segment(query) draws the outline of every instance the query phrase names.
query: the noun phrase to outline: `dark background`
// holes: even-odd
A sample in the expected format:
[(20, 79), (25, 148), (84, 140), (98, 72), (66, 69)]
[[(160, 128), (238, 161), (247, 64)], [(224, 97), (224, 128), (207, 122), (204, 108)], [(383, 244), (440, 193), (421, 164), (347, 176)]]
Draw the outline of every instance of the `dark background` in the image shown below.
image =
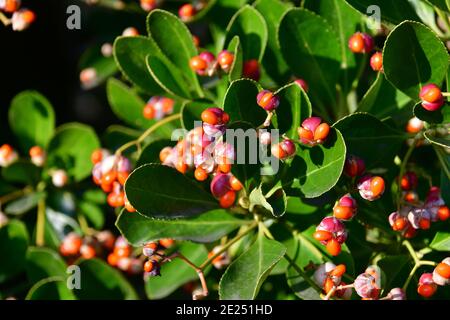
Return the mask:
[[(78, 0), (22, 0), (22, 6), (32, 9), (37, 14), (37, 19), (27, 31), (15, 32), (9, 27), (0, 26), (0, 143), (15, 143), (7, 125), (7, 113), (11, 100), (15, 95), (24, 90), (36, 90), (42, 93), (52, 104), (55, 110), (57, 125), (67, 122), (78, 121), (94, 126), (98, 134), (102, 133), (107, 126), (118, 122), (111, 112), (106, 100), (105, 89), (103, 85), (93, 90), (86, 91), (80, 88), (78, 62), (83, 52), (90, 46), (112, 41), (117, 36), (128, 26), (137, 27), (143, 34), (145, 30), (145, 13), (126, 13), (96, 6), (89, 6)], [(70, 16), (66, 12), (68, 6), (73, 4), (79, 5), (81, 9), (81, 30), (69, 30), (66, 26), (66, 19)]]

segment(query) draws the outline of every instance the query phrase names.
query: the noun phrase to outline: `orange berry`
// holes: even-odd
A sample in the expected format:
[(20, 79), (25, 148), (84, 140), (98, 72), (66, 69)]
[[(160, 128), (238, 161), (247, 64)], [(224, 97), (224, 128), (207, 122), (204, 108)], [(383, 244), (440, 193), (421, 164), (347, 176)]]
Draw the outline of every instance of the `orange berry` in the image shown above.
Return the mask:
[(113, 251), (115, 255), (119, 258), (121, 258), (128, 257), (130, 254), (130, 248), (127, 246), (123, 247), (115, 247), (114, 251)]
[(108, 264), (114, 267), (118, 265), (117, 264), (119, 259), (119, 257), (113, 253), (110, 253), (107, 258), (107, 260)]
[(172, 150), (172, 148), (170, 147), (166, 147), (164, 148), (160, 151), (159, 158), (162, 163), (164, 163), (169, 155), (171, 154)]
[(91, 259), (95, 257), (96, 256), (96, 252), (93, 246), (89, 245), (83, 245), (82, 247), (81, 245), (80, 252), (81, 256), (85, 259)]
[(346, 266), (343, 264), (339, 264), (341, 265), (336, 266), (336, 268), (332, 270), (330, 274), (331, 276), (335, 276), (340, 277), (345, 274), (346, 270)]
[(450, 217), (450, 211), (448, 207), (444, 205), (445, 206), (440, 206), (438, 210), (438, 216), (441, 221), (445, 221), (446, 220)]
[(240, 191), (243, 187), (242, 183), (234, 176), (233, 175), (230, 179), (230, 185), (232, 189), (236, 191)]
[(205, 70), (208, 66), (207, 62), (205, 60), (198, 56), (194, 56), (196, 57), (191, 58), (189, 64), (191, 69), (195, 71), (201, 71)]
[(175, 167), (180, 173), (185, 174), (188, 169), (188, 165), (185, 163), (183, 158), (179, 158), (175, 166)]
[(324, 140), (326, 139), (329, 133), (330, 129), (329, 125), (326, 123), (321, 123), (316, 129), (314, 133), (314, 140), (318, 141), (319, 140), (323, 141)]
[(20, 1), (18, 0), (6, 0), (4, 3), (4, 5), (3, 10), (8, 13), (12, 13), (18, 10), (20, 6)]
[(174, 240), (172, 239), (165, 238), (167, 239), (160, 239), (159, 241), (162, 246), (166, 248), (168, 248), (172, 246), (174, 242)]
[(370, 64), (373, 70), (376, 71), (382, 71), (383, 67), (383, 57), (381, 52), (377, 52), (373, 54), (370, 60)]
[(188, 20), (193, 17), (196, 13), (196, 11), (195, 7), (191, 4), (186, 4), (182, 6), (179, 9), (178, 13), (180, 18), (184, 21)]
[(218, 165), (218, 170), (223, 173), (229, 173), (231, 170), (231, 164), (227, 163), (223, 163)]
[(330, 278), (326, 278), (323, 288), (325, 293), (329, 293), (335, 285), (332, 279)]
[(154, 270), (155, 266), (155, 262), (151, 260), (149, 260), (145, 262), (144, 267), (144, 271), (146, 272), (150, 272)]
[(271, 150), (272, 155), (276, 158), (280, 159), (284, 159), (287, 158), (287, 154), (283, 149), (281, 146), (281, 144), (274, 144), (276, 145), (272, 145)]
[(236, 198), (236, 194), (235, 191), (229, 190), (231, 191), (227, 191), (222, 197), (220, 197), (219, 203), (222, 208), (230, 208), (234, 203)]
[(378, 176), (374, 177), (373, 177), (370, 184), (370, 189), (372, 192), (374, 197), (377, 197), (383, 194), (385, 189), (385, 186), (384, 179)]
[(107, 201), (108, 205), (115, 208), (116, 207), (118, 207), (117, 202), (118, 204), (117, 198), (117, 194), (114, 192), (110, 192), (107, 197)]
[(437, 101), (441, 98), (442, 94), (441, 90), (439, 87), (435, 86), (436, 87), (429, 87), (428, 90), (424, 90), (423, 94), (420, 96), (422, 100), (426, 101), (427, 102), (433, 103)]
[(220, 119), (219, 114), (216, 112), (214, 112), (214, 109), (210, 108), (205, 110), (204, 110), (201, 115), (201, 117), (202, 121), (207, 123), (211, 125), (216, 125), (220, 123), (222, 119)]
[(29, 153), (30, 157), (38, 157), (43, 155), (44, 151), (41, 147), (37, 146), (32, 146), (34, 147), (30, 148)]
[(435, 271), (441, 276), (447, 279), (449, 279), (450, 277), (450, 265), (447, 264), (443, 262), (441, 262), (436, 266)]
[(195, 179), (199, 181), (205, 181), (208, 177), (208, 173), (201, 167), (197, 167), (194, 173)]
[(118, 172), (117, 174), (117, 178), (118, 182), (122, 185), (124, 185), (129, 175), (129, 172), (123, 171), (122, 172)]
[(117, 176), (117, 172), (114, 170), (111, 171), (102, 176), (102, 183), (109, 184), (111, 184), (116, 180)]
[(403, 230), (406, 226), (407, 225), (407, 221), (406, 218), (402, 217), (399, 217), (394, 221), (393, 228), (394, 231), (399, 231)]
[(125, 202), (125, 196), (124, 192), (120, 192), (117, 194), (116, 201), (116, 206), (119, 207), (124, 206)]
[(126, 210), (131, 213), (134, 212), (136, 212), (136, 210), (131, 204), (128, 200), (129, 199), (125, 199), (125, 201), (124, 205)]
[(330, 255), (335, 256), (339, 255), (339, 254), (341, 251), (341, 244), (335, 239), (330, 239), (326, 245), (327, 250)]
[(419, 225), (420, 229), (425, 230), (429, 229), (431, 225), (431, 221), (428, 219), (422, 219), (419, 221)]
[(352, 35), (350, 39), (348, 44), (351, 51), (355, 53), (361, 53), (363, 52), (365, 48), (365, 44), (363, 36), (361, 33), (354, 33), (356, 34)]
[(331, 239), (332, 237), (332, 233), (327, 231), (321, 230), (317, 230), (319, 231), (314, 232), (313, 237), (318, 241), (327, 241)]
[(314, 140), (314, 133), (309, 130), (302, 127), (300, 127), (297, 129), (299, 138), (303, 141), (310, 142)]
[(111, 192), (113, 188), (113, 184), (112, 183), (108, 183), (101, 181), (100, 182), (101, 188), (105, 193), (109, 193)]
[(103, 155), (103, 153), (101, 149), (95, 149), (91, 155), (91, 162), (94, 164), (96, 164), (102, 161)]
[(351, 219), (353, 215), (353, 209), (350, 207), (345, 206), (341, 206), (337, 205), (339, 206), (335, 206), (333, 210), (334, 217), (338, 219), (347, 220)]
[(153, 106), (153, 105), (148, 104), (144, 107), (143, 112), (143, 114), (144, 118), (149, 119), (149, 120), (154, 118), (155, 116), (155, 110)]

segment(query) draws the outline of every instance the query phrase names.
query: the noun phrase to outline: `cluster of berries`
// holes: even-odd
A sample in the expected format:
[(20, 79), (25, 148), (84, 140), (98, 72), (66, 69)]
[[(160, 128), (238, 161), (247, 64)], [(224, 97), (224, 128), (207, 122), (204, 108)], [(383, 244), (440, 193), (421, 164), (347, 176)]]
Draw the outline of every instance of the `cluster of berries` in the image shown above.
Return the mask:
[(36, 16), (34, 12), (30, 10), (25, 8), (21, 8), (21, 0), (0, 0), (0, 11), (7, 13), (12, 15), (7, 24), (11, 24), (14, 31), (22, 31), (26, 29), (36, 20)]
[(426, 298), (433, 296), (437, 289), (437, 286), (445, 286), (450, 284), (450, 257), (447, 257), (438, 264), (435, 268), (432, 273), (423, 273), (419, 279), (417, 293)]
[(145, 271), (144, 277), (155, 276), (160, 276), (160, 270), (161, 264), (165, 258), (165, 252), (164, 250), (172, 246), (174, 242), (172, 239), (162, 239), (156, 242), (152, 242), (145, 244), (142, 250), (143, 256), (148, 258), (144, 265), (144, 273)]
[[(348, 45), (350, 49), (353, 53), (361, 54), (369, 54), (374, 50), (375, 46), (374, 41), (372, 37), (366, 33), (357, 32), (351, 36), (349, 40)], [(377, 51), (371, 56), (370, 65), (373, 70), (381, 72), (383, 71), (383, 56), (381, 52)]]
[(174, 104), (174, 100), (166, 97), (156, 96), (150, 98), (143, 110), (143, 116), (147, 119), (151, 119), (160, 120), (165, 116), (173, 113)]
[(197, 13), (203, 9), (206, 5), (206, 1), (204, 0), (198, 0), (193, 3), (194, 4), (188, 3), (183, 5), (179, 8), (178, 13), (179, 16), (182, 21), (187, 22), (191, 21)]
[(131, 171), (131, 162), (125, 157), (121, 156), (111, 155), (107, 149), (96, 149), (91, 156), (91, 160), (94, 165), (92, 172), (92, 175), (94, 183), (100, 186), (103, 191), (108, 194), (107, 199), (107, 203), (113, 208), (124, 206), (130, 212), (136, 211), (128, 201), (124, 192), (123, 186)]
[[(333, 208), (333, 216), (325, 217), (317, 227), (313, 237), (318, 241), (325, 245), (330, 255), (335, 256), (340, 254), (342, 245), (346, 240), (348, 235), (343, 222), (351, 220), (357, 214), (357, 201), (348, 193), (341, 197), (336, 203)], [(381, 177), (375, 176), (365, 175), (357, 182), (357, 187), (362, 198), (371, 201), (378, 199), (384, 193), (384, 181)], [(344, 167), (344, 172), (350, 177), (354, 178), (365, 173), (365, 165), (363, 159), (350, 155), (346, 160)]]
[(191, 69), (195, 71), (198, 75), (203, 76), (208, 76), (210, 77), (217, 73), (219, 67), (223, 72), (228, 73), (232, 66), (234, 59), (234, 54), (226, 50), (223, 50), (218, 54), (217, 59), (211, 52), (207, 51), (202, 52), (198, 56), (194, 56), (189, 62)]
[(210, 184), (210, 188), (213, 195), (219, 199), (220, 205), (224, 208), (229, 208), (234, 204), (236, 197), (236, 191), (242, 190), (242, 185), (237, 178), (231, 174), (231, 166), (235, 158), (235, 152), (232, 145), (223, 141), (223, 135), (226, 129), (226, 125), (229, 121), (229, 115), (220, 108), (208, 108), (202, 112), (201, 117), (202, 121), (202, 126), (196, 127), (189, 132), (184, 139), (180, 140), (174, 148), (166, 147), (160, 151), (160, 160), (165, 165), (173, 167), (184, 174), (190, 169), (195, 168), (194, 177), (199, 181), (206, 181), (211, 174), (213, 177)]
[[(0, 167), (7, 167), (15, 162), (19, 159), (19, 154), (13, 147), (8, 144), (3, 144), (0, 148)], [(39, 146), (34, 146), (29, 149), (30, 160), (36, 167), (43, 167), (46, 161), (47, 155), (44, 149)], [(58, 169), (53, 168), (48, 171), (51, 178), (53, 185), (58, 188), (63, 187), (66, 185), (69, 179), (66, 171), (62, 169)]]
[(333, 296), (343, 299), (347, 300), (351, 298), (352, 292), (351, 288), (337, 289), (341, 286), (343, 287), (347, 285), (343, 282), (342, 283), (342, 278), (346, 271), (346, 267), (343, 263), (337, 266), (331, 262), (326, 262), (318, 267), (314, 273), (313, 278), (315, 282), (323, 291), (326, 295)]
[(438, 110), (444, 105), (445, 101), (444, 96), (440, 88), (435, 84), (428, 84), (424, 86), (423, 86), (419, 94), (419, 96), (422, 102), (422, 107), (428, 111), (434, 111)]
[(76, 233), (72, 232), (65, 237), (61, 243), (59, 250), (62, 256), (66, 257), (71, 263), (80, 257), (86, 259), (99, 258), (106, 259), (110, 265), (130, 274), (141, 274), (143, 269), (143, 264), (141, 260), (131, 256), (131, 248), (125, 239), (120, 236), (116, 238), (110, 231), (101, 231), (92, 236), (82, 237)]
[(450, 216), (450, 211), (441, 196), (440, 188), (434, 186), (431, 187), (426, 198), (425, 202), (421, 202), (417, 194), (414, 190), (417, 186), (417, 177), (415, 173), (411, 172), (408, 172), (402, 177), (400, 186), (403, 191), (403, 197), (407, 204), (401, 207), (398, 211), (394, 212), (389, 215), (389, 222), (393, 230), (401, 232), (405, 238), (410, 238), (414, 237), (419, 229), (426, 230), (430, 228), (432, 222), (447, 220)]

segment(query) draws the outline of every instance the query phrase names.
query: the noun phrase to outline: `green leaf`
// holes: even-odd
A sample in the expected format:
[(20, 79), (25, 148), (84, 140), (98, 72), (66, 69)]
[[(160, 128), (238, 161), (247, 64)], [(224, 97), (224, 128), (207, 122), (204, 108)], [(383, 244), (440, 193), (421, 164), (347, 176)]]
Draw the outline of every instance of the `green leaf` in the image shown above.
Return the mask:
[(363, 14), (373, 17), (373, 12), (367, 12), (369, 7), (374, 5), (375, 6), (379, 6), (382, 20), (395, 24), (397, 24), (405, 20), (411, 20), (420, 21), (411, 4), (410, 1), (404, 0), (393, 0), (395, 1), (387, 0), (346, 0), (347, 4), (348, 3)]
[(99, 85), (105, 81), (110, 77), (114, 76), (115, 73), (117, 73), (118, 69), (113, 57), (106, 57), (102, 54), (101, 50), (102, 44), (98, 45), (98, 44), (89, 48), (84, 52), (80, 58), (79, 63), (79, 69), (82, 70), (89, 68), (95, 69), (95, 80), (91, 83), (82, 83), (83, 88), (88, 90), (93, 88)]
[(76, 298), (72, 291), (68, 289), (65, 278), (60, 276), (56, 276), (54, 277), (50, 277), (40, 280), (34, 284), (32, 288), (28, 292), (24, 300), (75, 300)]
[(268, 32), (266, 23), (262, 15), (254, 8), (248, 5), (245, 5), (238, 11), (235, 14), (231, 19), (228, 25), (225, 43), (228, 44), (234, 36), (238, 35), (242, 46), (244, 61), (252, 59), (256, 59), (260, 62), (263, 57), (268, 37)]
[(234, 59), (232, 65), (228, 74), (229, 81), (231, 82), (240, 78), (241, 78), (243, 66), (243, 54), (242, 49), (239, 38), (240, 37), (236, 36), (229, 42), (227, 50), (233, 53), (234, 55)]
[(297, 128), (301, 125), (302, 121), (311, 116), (312, 108), (308, 97), (302, 88), (294, 82), (279, 89), (275, 94), (280, 98), (280, 102), (279, 106), (276, 110), (278, 127), (280, 134), (286, 134), (289, 138), (293, 139), (298, 137)]
[(73, 231), (79, 234), (83, 234), (82, 233), (81, 229), (74, 217), (69, 214), (64, 213), (56, 211), (49, 207), (46, 207), (46, 222), (51, 228), (57, 238), (62, 241), (69, 232)]
[(294, 178), (293, 188), (298, 188), (301, 193), (307, 198), (314, 198), (319, 196), (330, 190), (336, 184), (340, 177), (343, 169), (346, 156), (346, 144), (339, 130), (332, 128), (325, 143), (311, 148), (301, 146), (297, 148), (297, 154), (293, 160), (287, 176)]
[(0, 284), (21, 272), (25, 266), (25, 258), (29, 240), (29, 236), (25, 226), (20, 220), (10, 220), (7, 224), (0, 228), (0, 254), (2, 258), (2, 262), (0, 264)]
[[(394, 285), (400, 282), (401, 284), (400, 278), (402, 277), (405, 270), (409, 265), (410, 257), (406, 255), (394, 255), (390, 256), (387, 256), (376, 262), (379, 267), (380, 267), (383, 272), (381, 276), (385, 276), (381, 280), (384, 289), (393, 288), (393, 284)], [(406, 277), (408, 274), (406, 272)]]
[(331, 27), (324, 19), (305, 9), (293, 8), (286, 12), (281, 21), (279, 28), (278, 35), (281, 51), (286, 61), (296, 76), (307, 81), (314, 100), (324, 105), (331, 103), (335, 104), (335, 88), (339, 78), (341, 61), (341, 53), (339, 41)]
[(250, 204), (249, 210), (253, 213), (254, 207), (261, 207), (268, 211), (275, 217), (281, 217), (286, 212), (287, 204), (287, 198), (283, 188), (279, 187), (278, 188), (274, 188), (268, 193), (264, 195), (261, 184), (258, 188), (253, 189), (249, 196)]
[(112, 78), (107, 81), (107, 91), (108, 101), (115, 115), (129, 125), (139, 128), (147, 128), (155, 122), (154, 120), (148, 120), (143, 115), (143, 110), (146, 103), (132, 90), (123, 83), (116, 79)]
[(92, 165), (89, 160), (93, 151), (101, 146), (100, 144), (94, 130), (89, 126), (79, 123), (70, 123), (62, 125), (58, 128), (54, 136), (50, 142), (48, 150), (48, 155), (47, 168), (53, 168), (53, 167), (65, 169), (72, 178), (76, 181), (82, 180), (91, 174)]
[(228, 213), (224, 210), (214, 210), (205, 213), (199, 216), (187, 219), (165, 220), (159, 220), (146, 217), (134, 213), (122, 212), (115, 223), (117, 227), (128, 242), (135, 246), (140, 246), (151, 241), (167, 238), (178, 240), (186, 240), (203, 243), (209, 243), (217, 240), (239, 227), (245, 225), (248, 221), (238, 219)]
[(442, 84), (447, 72), (449, 60), (447, 51), (442, 42), (432, 30), (420, 23), (409, 21), (405, 21), (398, 26), (391, 32), (386, 41), (383, 53), (383, 65), (386, 78), (397, 88), (412, 98), (413, 100), (418, 101), (420, 91), (423, 85), (433, 83), (438, 85)]
[(81, 282), (81, 290), (76, 290), (75, 293), (78, 298), (82, 300), (91, 300), (93, 299), (102, 300), (106, 299), (111, 300), (132, 300), (139, 299), (134, 289), (122, 274), (117, 270), (111, 267), (101, 260), (94, 258), (95, 259), (82, 260), (77, 264), (80, 268)]
[(260, 90), (259, 86), (255, 81), (247, 79), (241, 79), (232, 82), (227, 91), (223, 103), (224, 111), (228, 113), (230, 117), (230, 122), (243, 121), (250, 123), (255, 127), (260, 126), (266, 118), (266, 112), (257, 104), (256, 97)]
[(412, 105), (413, 103), (409, 97), (394, 87), (391, 83), (387, 81), (383, 73), (379, 73), (375, 81), (366, 93), (359, 104), (358, 111), (370, 113), (379, 119), (382, 119), (391, 115), (396, 112)]
[(12, 101), (8, 115), (10, 128), (17, 138), (20, 146), (24, 153), (28, 153), (29, 149), (36, 145), (40, 146), (44, 148), (46, 147), (54, 132), (55, 122), (55, 117), (53, 109), (49, 101), (39, 93), (35, 91), (25, 91), (17, 95)]
[(181, 110), (182, 120), (182, 125), (186, 130), (190, 130), (194, 129), (195, 125), (195, 121), (200, 122), (201, 126), (201, 113), (206, 109), (210, 107), (214, 107), (213, 102), (206, 100), (196, 100), (194, 101), (186, 101), (183, 105)]
[(281, 19), (284, 14), (291, 6), (291, 4), (282, 2), (277, 0), (259, 0), (254, 3), (254, 7), (259, 11), (264, 18), (268, 29), (268, 40), (266, 49), (264, 53), (263, 62), (264, 67), (269, 76), (274, 79), (279, 83), (285, 83), (288, 79), (290, 75), (290, 71), (280, 51), (277, 32)]
[(277, 241), (267, 239), (261, 232), (255, 241), (248, 250), (231, 263), (220, 280), (219, 289), (220, 300), (247, 300), (256, 298), (260, 288), (272, 269), (280, 260), (284, 255), (286, 251), (286, 247)]
[(343, 0), (318, 1), (312, 0), (306, 0), (304, 7), (315, 12), (325, 19), (326, 19), (338, 36), (341, 50), (341, 64), (344, 87), (344, 92), (348, 92), (354, 79), (356, 76), (356, 67), (357, 63), (355, 54), (348, 49), (348, 40), (356, 31), (360, 29), (360, 25), (362, 21), (362, 17), (355, 9), (350, 6)]
[[(145, 286), (146, 293), (149, 299), (161, 299), (166, 297), (172, 293), (181, 286), (190, 281), (198, 279), (197, 273), (189, 266), (184, 262), (179, 259), (175, 259), (162, 265), (161, 270), (161, 277), (151, 277), (146, 281)], [(184, 256), (188, 257), (191, 262), (197, 265), (199, 265), (207, 259), (208, 255), (206, 248), (202, 245), (185, 242), (180, 246), (178, 251)]]
[(78, 207), (79, 209), (83, 214), (92, 224), (95, 229), (102, 229), (104, 225), (105, 221), (105, 215), (101, 207), (98, 205), (88, 201), (79, 201), (78, 203)]
[(445, 131), (445, 133), (443, 136), (441, 132), (436, 132), (436, 130), (429, 130), (424, 133), (424, 137), (430, 142), (433, 144), (449, 149), (450, 147), (450, 135), (447, 129), (441, 129)]
[(440, 251), (450, 251), (450, 233), (448, 232), (438, 231), (430, 244), (430, 247), (435, 250)]
[(149, 35), (155, 42), (162, 52), (178, 69), (186, 78), (193, 91), (197, 92), (198, 95), (202, 96), (203, 94), (196, 75), (194, 71), (189, 67), (189, 62), (192, 57), (198, 54), (191, 34), (183, 22), (174, 15), (166, 11), (156, 9), (151, 11), (147, 18), (147, 28)]
[(170, 167), (156, 164), (150, 164), (139, 167), (129, 177), (125, 185), (126, 194), (128, 199), (137, 211), (148, 217), (163, 218), (167, 218), (190, 217), (217, 208), (218, 204), (211, 194), (201, 188), (197, 183)]
[(149, 38), (141, 36), (135, 36), (131, 37), (118, 37), (114, 43), (114, 55), (116, 62), (120, 69), (127, 79), (147, 93), (154, 95), (162, 93), (163, 89), (155, 81), (152, 76), (148, 73), (146, 65), (146, 59), (147, 55), (158, 52), (159, 49), (155, 43)]
[(175, 65), (165, 57), (161, 55), (149, 55), (146, 59), (147, 67), (154, 80), (168, 93), (175, 96), (182, 98), (188, 99), (192, 98), (188, 85), (189, 83), (184, 79), (181, 71), (175, 67)]
[(17, 183), (29, 185), (33, 185), (37, 184), (40, 180), (41, 176), (41, 169), (30, 162), (22, 160), (13, 163), (7, 167), (2, 169), (2, 177), (7, 181), (13, 183)]
[(67, 279), (67, 272), (66, 274), (67, 265), (66, 264), (56, 251), (51, 250), (47, 248), (29, 247), (27, 252), (26, 259), (26, 268), (28, 279), (33, 283), (49, 277), (58, 276)]
[(431, 3), (433, 5), (437, 7), (442, 10), (449, 12), (450, 12), (450, 4), (449, 0), (425, 0)]
[(47, 195), (43, 192), (34, 192), (29, 194), (28, 194), (16, 200), (9, 203), (8, 204), (5, 208), (5, 213), (13, 215), (20, 215), (27, 212), (32, 209), (36, 207), (39, 201)]
[(363, 158), (368, 169), (378, 166), (387, 166), (393, 159), (400, 148), (403, 142), (407, 137), (405, 133), (394, 130), (370, 114), (362, 113), (355, 113), (338, 121), (334, 126), (341, 131), (348, 148), (346, 152), (350, 155), (355, 155)]
[(450, 121), (450, 105), (446, 104), (439, 109), (440, 110), (433, 111), (429, 111), (422, 107), (421, 101), (415, 105), (413, 110), (414, 116), (418, 118), (431, 124), (449, 123)]
[(140, 136), (141, 132), (130, 128), (118, 125), (110, 125), (106, 130), (102, 137), (102, 145), (109, 149), (114, 150), (118, 148), (124, 144), (128, 142), (136, 139)]

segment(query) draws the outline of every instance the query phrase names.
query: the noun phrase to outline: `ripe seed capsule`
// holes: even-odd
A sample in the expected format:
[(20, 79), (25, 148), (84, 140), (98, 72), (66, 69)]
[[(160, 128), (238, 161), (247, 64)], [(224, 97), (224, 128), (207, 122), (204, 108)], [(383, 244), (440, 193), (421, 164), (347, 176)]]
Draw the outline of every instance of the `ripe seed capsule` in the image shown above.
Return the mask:
[(436, 266), (435, 270), (438, 274), (446, 279), (450, 279), (450, 265), (446, 263), (442, 262)]
[(374, 42), (372, 37), (369, 35), (365, 33), (358, 32), (351, 36), (349, 40), (348, 45), (351, 51), (355, 53), (368, 53), (372, 51), (374, 46)]
[(257, 98), (257, 104), (265, 110), (270, 112), (274, 110), (278, 107), (279, 103), (279, 98), (272, 93), (271, 91), (267, 90), (263, 90), (258, 93)]
[(403, 176), (400, 183), (401, 187), (403, 190), (407, 190), (416, 189), (417, 187), (418, 182), (418, 178), (416, 174), (413, 172), (406, 172)]
[(380, 177), (376, 176), (377, 177), (373, 177), (370, 184), (370, 188), (372, 192), (374, 197), (378, 197), (382, 195), (384, 193), (385, 187), (384, 179)]
[(296, 150), (295, 144), (289, 139), (284, 139), (284, 140), (277, 144), (272, 145), (271, 148), (271, 152), (273, 156), (281, 160), (285, 160), (289, 158), (295, 154)]
[(348, 220), (352, 218), (353, 216), (353, 211), (351, 207), (337, 205), (337, 206), (334, 207), (333, 212), (335, 218), (343, 220)]
[(222, 50), (224, 51), (220, 52), (217, 59), (218, 63), (224, 72), (229, 72), (234, 60), (234, 54), (226, 50)]
[(192, 4), (185, 4), (181, 6), (178, 11), (179, 16), (182, 21), (187, 21), (193, 18), (193, 16), (198, 12)]
[(317, 231), (315, 231), (313, 235), (314, 239), (321, 242), (323, 241), (327, 241), (331, 239), (332, 237), (332, 233), (327, 231), (319, 230)]
[(236, 198), (236, 194), (235, 191), (231, 190), (229, 191), (228, 191), (219, 199), (219, 203), (222, 208), (230, 208), (234, 203)]
[(338, 256), (341, 251), (341, 245), (337, 240), (333, 238), (334, 239), (329, 240), (326, 245), (326, 248), (329, 254), (333, 256)]
[(208, 173), (201, 167), (197, 167), (194, 173), (195, 179), (199, 181), (205, 181), (208, 177)]
[(360, 158), (356, 156), (352, 155), (351, 155), (347, 157), (344, 168), (344, 173), (350, 177), (354, 177), (359, 176), (363, 174), (365, 170), (365, 165), (364, 161)]
[(448, 207), (444, 205), (445, 206), (440, 206), (438, 210), (438, 216), (441, 221), (445, 221), (445, 220), (449, 219), (450, 215), (450, 211)]
[(441, 108), (444, 103), (444, 98), (442, 94), (441, 89), (435, 84), (428, 84), (421, 88), (421, 90), (419, 96), (422, 101), (422, 105), (426, 110), (431, 111), (435, 111)]

